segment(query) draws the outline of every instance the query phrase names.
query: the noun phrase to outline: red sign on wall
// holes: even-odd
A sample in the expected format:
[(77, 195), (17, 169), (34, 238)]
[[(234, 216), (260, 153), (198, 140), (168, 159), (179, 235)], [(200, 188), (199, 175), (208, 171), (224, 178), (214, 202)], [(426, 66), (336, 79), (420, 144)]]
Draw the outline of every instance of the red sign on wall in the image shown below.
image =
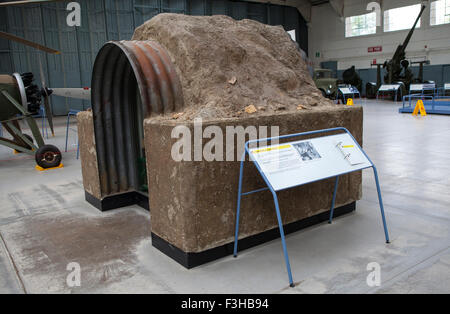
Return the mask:
[(368, 53), (379, 52), (383, 51), (382, 50), (382, 46), (374, 46), (372, 47), (368, 47)]

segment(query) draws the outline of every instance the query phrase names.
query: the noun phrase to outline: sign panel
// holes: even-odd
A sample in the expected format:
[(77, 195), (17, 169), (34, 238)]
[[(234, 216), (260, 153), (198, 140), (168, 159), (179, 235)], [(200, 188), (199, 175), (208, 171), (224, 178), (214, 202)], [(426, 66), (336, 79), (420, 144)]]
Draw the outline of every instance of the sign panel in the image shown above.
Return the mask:
[(281, 190), (358, 170), (364, 169), (372, 166), (370, 162), (349, 134), (345, 133), (341, 134), (286, 143), (258, 148), (250, 149), (250, 158), (255, 161), (270, 183), (275, 191)]
[(342, 94), (353, 94), (353, 92), (350, 88), (346, 87), (344, 88), (339, 88), (339, 90), (340, 90)]
[(423, 87), (422, 84), (411, 84), (410, 87), (410, 91), (422, 91)]
[(435, 88), (435, 84), (433, 83), (425, 83), (423, 84), (411, 84), (410, 87), (410, 91), (415, 91), (430, 90)]
[(372, 47), (368, 47), (368, 51), (369, 53), (380, 52), (382, 51), (382, 46), (374, 46)]
[(400, 85), (401, 84), (384, 84), (380, 86), (379, 91), (395, 91), (399, 89)]
[(359, 94), (359, 92), (357, 88), (351, 85), (340, 85), (342, 86), (338, 86), (339, 91), (343, 94), (355, 94), (355, 93)]
[(445, 91), (446, 90), (450, 89), (450, 83), (445, 83), (444, 86)]

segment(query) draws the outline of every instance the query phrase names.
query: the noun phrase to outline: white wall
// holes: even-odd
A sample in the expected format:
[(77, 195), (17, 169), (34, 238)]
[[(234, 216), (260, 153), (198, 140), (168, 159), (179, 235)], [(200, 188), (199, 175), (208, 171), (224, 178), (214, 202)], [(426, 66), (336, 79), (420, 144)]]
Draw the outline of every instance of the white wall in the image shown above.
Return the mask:
[[(345, 18), (340, 18), (328, 3), (318, 6), (312, 7), (311, 20), (309, 27), (309, 56), (317, 67), (321, 61), (338, 61), (338, 69), (345, 69), (355, 64), (356, 68), (370, 68), (370, 63), (375, 58), (379, 64), (391, 58), (397, 46), (403, 42), (409, 30), (396, 31), (383, 33), (383, 15), (381, 19), (382, 26), (377, 28), (377, 34), (349, 38), (345, 38)], [(450, 64), (450, 24), (430, 26), (430, 2), (422, 15), (421, 27), (416, 29), (406, 50), (407, 59), (427, 57), (433, 65)], [(368, 3), (374, 1), (358, 0), (344, 0), (344, 17), (369, 13), (366, 9)], [(420, 3), (420, 0), (399, 0), (391, 1), (383, 0), (382, 5), (382, 10)], [(368, 47), (382, 45), (383, 52), (378, 53), (368, 53)], [(320, 58), (315, 57), (316, 52), (320, 52)]]

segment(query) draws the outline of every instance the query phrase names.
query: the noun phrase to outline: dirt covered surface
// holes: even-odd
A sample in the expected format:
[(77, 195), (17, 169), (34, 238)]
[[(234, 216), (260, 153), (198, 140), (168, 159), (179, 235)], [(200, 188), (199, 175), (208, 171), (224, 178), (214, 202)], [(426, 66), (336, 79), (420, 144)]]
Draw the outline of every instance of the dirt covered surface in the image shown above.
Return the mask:
[(155, 40), (165, 47), (174, 63), (182, 84), (185, 102), (185, 106), (182, 112), (166, 114), (157, 119), (167, 119), (192, 120), (199, 117), (204, 120), (261, 115), (272, 115), (293, 112), (313, 110), (329, 110), (333, 102), (323, 97), (310, 76), (296, 44), (291, 39), (281, 26), (271, 26), (247, 19), (237, 21), (229, 17), (220, 15), (210, 16), (190, 16), (179, 14), (164, 13), (156, 16), (135, 30), (133, 40)]

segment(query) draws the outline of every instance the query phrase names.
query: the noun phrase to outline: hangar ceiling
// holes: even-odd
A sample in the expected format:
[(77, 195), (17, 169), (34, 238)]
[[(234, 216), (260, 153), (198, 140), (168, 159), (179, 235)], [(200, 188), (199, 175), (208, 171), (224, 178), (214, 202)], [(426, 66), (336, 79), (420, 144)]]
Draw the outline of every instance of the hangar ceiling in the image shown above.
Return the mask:
[(247, 0), (245, 1), (252, 2), (269, 3), (289, 6), (296, 7), (306, 21), (310, 23), (311, 17), (311, 7), (316, 6), (329, 3), (333, 9), (334, 9), (338, 16), (342, 17), (344, 10), (344, 0)]

